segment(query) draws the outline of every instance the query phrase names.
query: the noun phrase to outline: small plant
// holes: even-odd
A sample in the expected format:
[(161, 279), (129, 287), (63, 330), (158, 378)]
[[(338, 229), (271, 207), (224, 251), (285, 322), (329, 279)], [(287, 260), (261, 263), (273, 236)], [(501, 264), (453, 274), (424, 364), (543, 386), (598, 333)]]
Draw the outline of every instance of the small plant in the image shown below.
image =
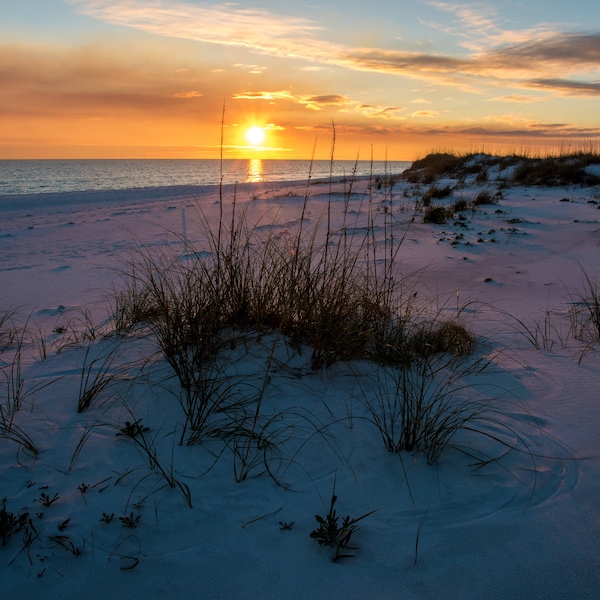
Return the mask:
[(141, 515), (135, 515), (132, 511), (128, 517), (127, 515), (119, 517), (119, 519), (124, 527), (133, 528), (137, 527), (141, 519)]
[(319, 527), (310, 533), (310, 537), (315, 540), (321, 545), (335, 548), (335, 553), (332, 561), (335, 562), (341, 558), (348, 558), (354, 556), (347, 552), (358, 548), (350, 545), (351, 538), (358, 528), (358, 522), (375, 512), (375, 510), (353, 519), (349, 516), (344, 517), (340, 523), (340, 517), (336, 514), (335, 505), (337, 498), (335, 494), (335, 482), (332, 494), (329, 511), (325, 517), (318, 515), (314, 515)]
[(114, 513), (109, 514), (105, 512), (103, 512), (103, 515), (100, 521), (108, 524), (109, 523), (114, 519)]
[(60, 498), (59, 494), (57, 493), (52, 497), (44, 492), (40, 493), (40, 497), (35, 500), (40, 503), (44, 506), (49, 507)]
[(124, 435), (132, 438), (138, 435), (149, 431), (149, 427), (141, 426), (142, 419), (139, 419), (132, 422), (126, 421), (124, 426), (117, 426), (118, 431), (117, 436)]
[(75, 546), (68, 536), (64, 535), (58, 535), (52, 536), (49, 539), (57, 544), (77, 557), (81, 556), (82, 552), (83, 552), (81, 548)]
[(279, 523), (280, 527), (280, 530), (290, 530), (292, 529), (295, 522), (284, 522), (280, 521)]

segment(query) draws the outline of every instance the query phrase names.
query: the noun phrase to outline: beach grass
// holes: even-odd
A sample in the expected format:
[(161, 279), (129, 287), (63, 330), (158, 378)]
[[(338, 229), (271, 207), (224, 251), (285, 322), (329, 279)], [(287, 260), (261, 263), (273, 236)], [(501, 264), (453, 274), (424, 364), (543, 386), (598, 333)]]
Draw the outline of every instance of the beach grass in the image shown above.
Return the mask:
[[(136, 478), (118, 521), (128, 532), (142, 526), (141, 507), (163, 488), (178, 490), (187, 507), (195, 507), (191, 479), (179, 472), (181, 455), (192, 465), (201, 450), (215, 460), (195, 478), (204, 476), (226, 456), (237, 484), (264, 474), (285, 491), (294, 487), (285, 477), (296, 468), (315, 486), (310, 466), (301, 462), (316, 439), (343, 464), (349, 463), (356, 423), (365, 424), (378, 446), (397, 456), (411, 456), (443, 470), (443, 457), (453, 451), (469, 458), (476, 471), (512, 452), (531, 458), (530, 470), (536, 472), (535, 460), (548, 457), (532, 445), (543, 429), (510, 389), (485, 378), (503, 358), (518, 363), (515, 351), (481, 335), (484, 312), (463, 306), (449, 307), (449, 301), (418, 286), (418, 274), (402, 271), (402, 248), (413, 225), (444, 224), (458, 212), (482, 210), (502, 202), (503, 194), (489, 185), (490, 173), (517, 172), (522, 157), (478, 157), (443, 153), (418, 161), (403, 179), (415, 186), (401, 201), (394, 189), (400, 177), (371, 178), (357, 204), (353, 179), (348, 180), (341, 196), (325, 192), (320, 214), (311, 206), (310, 186), (283, 226), (253, 222), (233, 190), (231, 199), (221, 194), (217, 221), (197, 210), (195, 241), (170, 231), (167, 242), (153, 247), (141, 240), (113, 273), (108, 321), (96, 326), (85, 310), (52, 333), (65, 341), (52, 347), (56, 352), (77, 354), (74, 410), (87, 418), (67, 471), (72, 472), (87, 443), (127, 444), (140, 454), (149, 473), (129, 465), (110, 469), (116, 485)], [(39, 448), (27, 431), (28, 407), (56, 379), (48, 378), (29, 383), (21, 360), (44, 336), (29, 320), (9, 311), (0, 317), (0, 353), (3, 386), (0, 398), (0, 438), (17, 444), (17, 455), (38, 456)], [(594, 276), (582, 269), (582, 288), (571, 294), (571, 330), (559, 339), (563, 349), (569, 336), (594, 346), (600, 339), (600, 287)], [(357, 523), (371, 514), (338, 520), (335, 487), (325, 516), (318, 516), (312, 539), (335, 550), (334, 559), (351, 557), (350, 537), (358, 531)], [(0, 511), (0, 535), (4, 544), (25, 532), (22, 550), (27, 557), (38, 533), (26, 513), (10, 512), (5, 500)], [(551, 351), (558, 328), (545, 312), (545, 320), (529, 325), (515, 317), (510, 323), (538, 350)], [(283, 399), (308, 382), (329, 387), (330, 398), (320, 397), (313, 403)], [(137, 567), (144, 553), (125, 549), (127, 537), (120, 533), (112, 554), (124, 558), (127, 570)], [(176, 419), (149, 423), (147, 410), (170, 402), (179, 412)], [(586, 165), (597, 163), (585, 154), (560, 181), (593, 182), (579, 175)], [(335, 396), (342, 371), (355, 377), (343, 408)], [(471, 198), (458, 197), (467, 174), (486, 186)], [(64, 535), (44, 539), (76, 556), (82, 547)], [(547, 172), (546, 165), (527, 158), (529, 182)], [(415, 543), (415, 563), (428, 507), (413, 502), (421, 517)], [(59, 493), (43, 492), (38, 501), (46, 510), (59, 501)], [(43, 344), (38, 361), (48, 361), (50, 347)], [(107, 525), (115, 517), (108, 507), (100, 520)], [(374, 201), (372, 189), (384, 192)], [(84, 502), (87, 484), (79, 489)], [(342, 210), (334, 225), (332, 213)]]

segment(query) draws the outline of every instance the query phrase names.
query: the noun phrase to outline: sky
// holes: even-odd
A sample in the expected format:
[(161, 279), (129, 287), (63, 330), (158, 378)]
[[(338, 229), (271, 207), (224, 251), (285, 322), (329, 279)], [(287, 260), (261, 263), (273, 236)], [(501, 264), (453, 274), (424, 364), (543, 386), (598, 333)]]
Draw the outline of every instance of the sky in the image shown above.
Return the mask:
[(191, 0), (0, 0), (0, 158), (241, 158), (326, 159), (332, 154), (339, 159), (413, 160), (433, 151), (542, 152), (596, 146), (600, 141), (600, 6), (597, 0), (548, 1), (522, 0), (455, 2), (436, 0), (360, 0), (214, 2)]

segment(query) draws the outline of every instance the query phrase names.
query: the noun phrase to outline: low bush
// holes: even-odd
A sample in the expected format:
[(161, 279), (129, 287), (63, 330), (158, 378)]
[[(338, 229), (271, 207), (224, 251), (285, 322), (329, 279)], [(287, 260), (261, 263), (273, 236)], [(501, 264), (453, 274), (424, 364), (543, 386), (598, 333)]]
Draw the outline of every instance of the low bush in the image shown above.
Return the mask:
[(432, 199), (441, 199), (448, 196), (452, 194), (453, 188), (449, 185), (441, 187), (433, 185), (426, 190), (422, 197), (422, 202), (424, 206), (430, 206)]
[(499, 200), (501, 197), (501, 193), (497, 191), (493, 191), (489, 189), (480, 190), (473, 201), (473, 206), (492, 205), (498, 204)]
[(402, 178), (411, 183), (417, 183), (430, 184), (443, 175), (454, 174), (458, 169), (464, 165), (467, 158), (449, 153), (433, 153), (420, 160), (414, 161), (410, 168), (402, 173)]
[(449, 216), (453, 216), (451, 215), (446, 207), (439, 205), (432, 205), (427, 207), (423, 216), (423, 223), (445, 224)]

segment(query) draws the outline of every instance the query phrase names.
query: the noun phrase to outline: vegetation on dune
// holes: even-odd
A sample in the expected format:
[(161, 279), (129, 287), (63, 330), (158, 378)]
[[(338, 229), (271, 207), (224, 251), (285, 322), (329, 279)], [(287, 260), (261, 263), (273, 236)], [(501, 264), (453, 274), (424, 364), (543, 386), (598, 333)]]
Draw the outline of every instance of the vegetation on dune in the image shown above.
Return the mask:
[[(207, 447), (216, 462), (222, 454), (231, 456), (236, 482), (264, 473), (283, 486), (286, 470), (308, 441), (316, 437), (337, 452), (333, 429), (341, 422), (362, 422), (391, 454), (420, 453), (432, 465), (451, 447), (469, 456), (478, 469), (512, 451), (533, 457), (528, 438), (530, 422), (520, 422), (510, 393), (485, 381), (483, 376), (493, 365), (481, 341), (472, 334), (459, 301), (450, 318), (442, 300), (422, 298), (407, 277), (397, 277), (399, 253), (407, 230), (399, 232), (398, 212), (409, 210), (394, 198), (395, 176), (372, 180), (356, 208), (349, 203), (356, 198), (351, 179), (346, 183), (340, 227), (333, 229), (331, 194), (322, 217), (308, 226), (308, 191), (295, 219), (286, 224), (286, 236), (278, 235), (276, 227), (253, 227), (234, 196), (229, 207), (221, 201), (217, 223), (200, 216), (201, 234), (196, 244), (180, 239), (156, 249), (142, 244), (115, 274), (110, 323), (100, 329), (87, 318), (54, 330), (56, 352), (78, 353), (78, 398), (74, 398), (73, 410), (89, 416), (68, 470), (72, 469), (93, 431), (109, 428), (111, 443), (127, 444), (136, 450), (161, 486), (178, 490), (188, 506), (192, 507), (192, 491), (175, 469), (175, 444)], [(424, 223), (443, 224), (454, 217), (456, 227), (464, 226), (464, 211), (501, 202), (503, 193), (488, 186), (488, 172), (511, 169), (511, 179), (558, 186), (556, 181), (586, 184), (594, 180), (583, 168), (600, 162), (598, 154), (557, 158), (550, 170), (546, 159), (437, 153), (416, 162), (402, 177), (417, 187), (410, 224), (421, 211)], [(41, 331), (35, 344), (31, 322), (11, 312), (0, 315), (0, 441), (16, 444), (18, 456), (36, 457), (40, 450), (27, 430), (27, 412), (35, 392), (43, 392), (54, 380), (49, 379), (30, 384), (23, 363), (26, 352), (38, 351), (42, 362), (50, 350)], [(322, 415), (302, 406), (282, 407), (271, 401), (276, 373), (287, 372), (291, 382), (322, 373), (341, 362), (357, 368), (353, 395), (361, 400), (340, 419), (339, 408), (323, 400)], [(337, 516), (335, 486), (325, 516), (315, 515), (317, 526), (309, 535), (318, 544), (334, 548), (333, 561), (350, 556), (358, 526), (371, 512), (355, 518)], [(600, 285), (583, 271), (583, 290), (573, 295), (569, 335), (593, 345), (600, 339)], [(2, 546), (23, 535), (22, 551), (31, 562), (31, 549), (39, 535), (29, 512), (10, 512), (5, 498), (0, 507), (0, 537)], [(161, 431), (136, 415), (147, 395), (140, 394), (130, 403), (137, 385), (153, 392), (157, 403), (173, 401), (178, 420)], [(556, 328), (547, 322), (530, 326), (518, 320), (518, 329), (538, 349), (550, 349)], [(459, 197), (459, 183), (435, 183), (441, 177), (465, 178), (469, 174), (485, 185), (473, 198)], [(84, 550), (62, 531), (70, 524), (64, 518), (50, 542), (77, 557)], [(143, 502), (128, 502), (118, 523), (129, 530), (143, 525), (137, 510)], [(61, 494), (42, 492), (34, 500), (45, 510), (61, 506)], [(241, 357), (253, 353), (254, 372), (237, 372), (232, 368)], [(140, 552), (122, 555), (129, 570), (139, 563)], [(166, 438), (171, 440), (171, 458), (165, 460), (158, 448)], [(111, 402), (128, 420), (108, 421)], [(104, 512), (101, 521), (109, 525), (116, 513)], [(89, 484), (80, 484), (79, 491), (84, 502)], [(370, 370), (368, 379), (357, 375), (366, 364)], [(130, 350), (136, 343), (140, 357), (132, 360)], [(289, 365), (304, 356), (302, 369)], [(375, 188), (381, 193), (377, 203), (370, 194)]]
[(485, 181), (487, 173), (492, 169), (501, 172), (511, 170), (507, 176), (508, 182), (516, 185), (558, 186), (575, 185), (591, 186), (600, 184), (600, 177), (585, 168), (595, 165), (600, 165), (600, 153), (586, 150), (563, 153), (555, 156), (535, 157), (516, 154), (505, 156), (494, 156), (480, 153), (474, 154), (433, 153), (413, 163), (409, 169), (402, 173), (402, 179), (411, 183), (434, 185), (441, 177), (462, 180), (469, 176), (474, 176), (478, 182)]

